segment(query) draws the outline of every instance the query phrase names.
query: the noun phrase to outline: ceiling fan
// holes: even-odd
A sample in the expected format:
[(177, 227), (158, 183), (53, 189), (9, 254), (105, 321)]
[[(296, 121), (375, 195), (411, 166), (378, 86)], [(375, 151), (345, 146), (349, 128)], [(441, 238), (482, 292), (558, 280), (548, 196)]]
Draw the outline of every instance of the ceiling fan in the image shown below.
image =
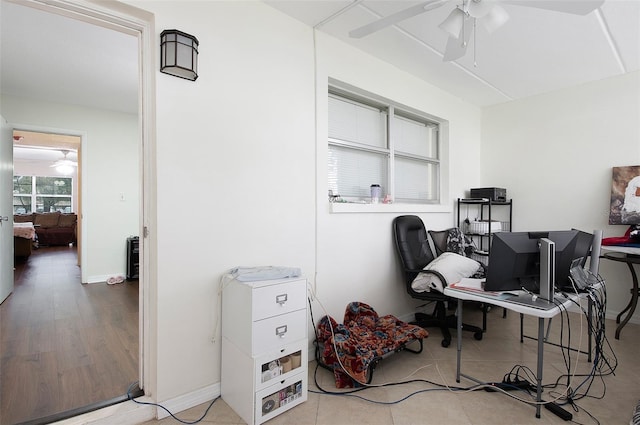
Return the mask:
[[(601, 6), (605, 0), (458, 0), (458, 3), (448, 16), (439, 26), (444, 31), (449, 35), (443, 58), (445, 62), (456, 60), (464, 56), (471, 36), (478, 20), (490, 34), (508, 21), (509, 16), (501, 4), (506, 4), (537, 8), (577, 15), (587, 15)], [(350, 31), (349, 36), (353, 38), (361, 38), (414, 16), (436, 9), (450, 2), (450, 0), (428, 0), (375, 21), (359, 28)]]
[(63, 158), (57, 161), (50, 166), (52, 167), (62, 174), (72, 174), (74, 169), (73, 167), (77, 167), (77, 162), (71, 160), (67, 158), (67, 157), (70, 152), (69, 150), (61, 150), (62, 155), (63, 153)]

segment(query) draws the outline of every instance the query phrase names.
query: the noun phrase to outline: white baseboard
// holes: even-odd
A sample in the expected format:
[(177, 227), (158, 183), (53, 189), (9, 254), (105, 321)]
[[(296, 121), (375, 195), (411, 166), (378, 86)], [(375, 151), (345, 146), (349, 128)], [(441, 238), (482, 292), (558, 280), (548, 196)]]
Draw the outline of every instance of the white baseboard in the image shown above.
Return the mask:
[[(192, 392), (165, 401), (160, 404), (174, 414), (196, 406), (203, 403), (208, 402), (220, 396), (221, 392), (220, 383), (216, 383)], [(157, 408), (158, 419), (162, 419), (171, 415), (161, 408)]]
[[(156, 407), (149, 405), (141, 405), (131, 401), (125, 401), (125, 402), (110, 406), (57, 422), (54, 423), (57, 425), (111, 425), (115, 424), (124, 425), (136, 425), (147, 421), (152, 420), (156, 417)], [(144, 398), (138, 399), (141, 401), (151, 401)]]
[[(58, 425), (134, 425), (155, 419), (162, 419), (170, 416), (167, 411), (154, 405), (142, 405), (129, 400), (121, 403), (54, 423)], [(220, 382), (181, 396), (159, 403), (164, 407), (169, 410), (172, 414), (176, 414), (180, 412), (212, 400), (220, 396)], [(135, 399), (141, 402), (153, 403), (153, 400), (146, 396)]]

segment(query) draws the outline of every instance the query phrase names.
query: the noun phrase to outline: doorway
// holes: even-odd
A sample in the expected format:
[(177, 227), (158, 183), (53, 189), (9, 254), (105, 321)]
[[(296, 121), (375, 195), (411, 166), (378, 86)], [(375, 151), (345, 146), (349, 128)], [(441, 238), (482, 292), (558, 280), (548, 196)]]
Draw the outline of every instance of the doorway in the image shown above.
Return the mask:
[[(100, 180), (95, 180), (99, 176), (113, 176), (119, 174), (118, 165), (122, 164), (124, 159), (133, 163), (134, 167), (128, 167), (136, 177), (134, 179), (126, 178), (126, 186), (122, 185), (116, 192), (116, 205), (121, 208), (128, 204), (135, 205), (135, 229), (127, 231), (124, 236), (129, 236), (135, 234), (142, 236), (142, 230), (145, 217), (143, 206), (147, 204), (144, 194), (144, 184), (140, 177), (148, 175), (149, 171), (144, 165), (143, 157), (147, 155), (148, 145), (149, 132), (144, 130), (148, 125), (153, 108), (147, 108), (143, 116), (141, 104), (145, 88), (139, 87), (140, 95), (136, 93), (133, 119), (129, 120), (125, 126), (130, 132), (135, 134), (135, 140), (128, 145), (137, 155), (122, 154), (117, 143), (123, 141), (121, 135), (116, 135), (112, 133), (102, 137), (95, 127), (80, 125), (70, 121), (60, 122), (61, 110), (54, 111), (56, 105), (60, 106), (62, 101), (67, 98), (63, 95), (56, 99), (43, 99), (41, 105), (46, 105), (39, 109), (27, 107), (34, 104), (25, 101), (20, 90), (14, 91), (5, 96), (4, 89), (10, 90), (12, 86), (3, 84), (3, 111), (7, 111), (9, 121), (42, 127), (51, 128), (57, 127), (82, 128), (90, 140), (89, 149), (83, 150), (81, 154), (82, 162), (89, 171), (91, 178), (86, 180), (88, 184), (83, 185), (81, 198), (83, 202), (83, 215), (89, 214), (92, 222), (98, 226), (104, 228), (107, 232), (90, 231), (80, 239), (84, 246), (82, 251), (91, 254), (83, 257), (83, 270), (92, 266), (91, 258), (96, 257), (91, 244), (96, 236), (101, 240), (97, 243), (99, 248), (96, 252), (109, 251), (104, 247), (109, 245), (109, 230), (108, 220), (112, 217), (104, 211), (111, 211), (115, 208), (106, 207), (95, 200), (96, 196), (87, 196), (87, 187), (97, 181), (99, 186), (93, 186), (91, 192), (98, 193), (104, 196), (108, 191), (104, 188), (117, 187), (121, 183), (117, 179), (110, 178), (100, 186)], [(141, 46), (144, 38), (149, 37), (151, 33), (147, 22), (142, 22), (119, 13), (105, 13), (104, 9), (96, 6), (96, 10), (78, 12), (74, 7), (65, 2), (37, 0), (29, 4), (36, 4), (38, 14), (45, 10), (59, 12), (63, 10), (66, 19), (83, 21), (83, 23), (99, 21), (99, 28), (119, 28), (125, 31), (129, 36), (133, 35), (136, 42), (134, 67), (136, 75), (136, 85), (141, 73), (143, 87), (148, 79), (149, 71), (139, 71), (138, 57), (148, 58), (149, 53), (141, 53)], [(137, 318), (128, 317), (128, 321), (136, 323), (140, 333), (135, 342), (140, 342), (137, 348), (133, 350), (133, 354), (140, 359), (137, 374), (141, 388), (144, 381), (143, 372), (145, 368), (143, 358), (145, 343), (148, 347), (141, 324), (145, 323), (143, 318), (145, 298), (142, 296), (128, 300), (139, 306)], [(119, 274), (125, 270), (108, 266), (102, 269), (96, 268), (91, 270), (87, 280), (91, 281), (84, 287), (98, 288), (101, 281), (104, 283), (105, 278), (115, 272)], [(15, 8), (24, 9), (31, 9), (27, 5), (10, 3), (2, 0), (2, 20), (3, 40), (21, 40), (20, 36), (13, 33), (11, 37), (4, 37), (4, 32), (6, 28), (5, 19), (12, 20), (14, 16)], [(136, 295), (144, 294), (143, 290), (146, 270), (148, 265), (144, 251), (145, 240), (141, 237), (140, 248), (140, 285)], [(46, 34), (44, 38), (54, 39), (59, 36), (66, 43), (69, 39), (62, 30), (74, 25), (56, 25), (56, 32)], [(86, 117), (81, 109), (87, 105), (74, 104), (69, 106), (64, 103), (64, 107), (72, 111), (72, 115)], [(43, 31), (47, 26), (39, 19), (29, 19), (30, 23), (37, 22), (37, 26), (29, 25), (29, 32)], [(38, 66), (50, 72), (55, 68), (55, 63), (45, 62), (52, 55), (40, 55), (43, 62)], [(114, 241), (114, 246), (119, 244), (121, 253), (114, 256), (122, 259), (125, 264), (125, 245), (126, 237), (121, 237), (121, 241)], [(101, 125), (105, 128), (103, 116), (122, 115), (122, 113), (104, 109), (101, 114), (103, 120)], [(28, 346), (17, 344), (10, 346), (10, 349), (17, 349), (21, 347), (30, 350)], [(121, 131), (124, 125), (108, 126), (113, 130)], [(3, 63), (12, 62), (5, 59), (5, 53), (13, 49), (3, 49)], [(32, 360), (40, 360), (45, 356), (37, 355)], [(115, 229), (122, 227), (119, 222), (114, 225)], [(101, 216), (108, 221), (98, 222)], [(24, 88), (25, 93), (34, 87)], [(30, 97), (32, 101), (34, 92), (29, 92)], [(72, 87), (75, 82), (70, 82), (67, 87)], [(24, 60), (17, 65), (24, 67)], [(7, 41), (6, 45), (11, 45), (14, 41)], [(76, 362), (82, 363), (83, 359), (76, 359)], [(69, 69), (69, 64), (65, 64), (65, 68)], [(15, 111), (22, 112), (17, 115)], [(52, 275), (54, 272), (44, 274)], [(9, 345), (2, 343), (4, 347)], [(127, 389), (121, 390), (125, 393)], [(73, 341), (68, 341), (73, 345)]]

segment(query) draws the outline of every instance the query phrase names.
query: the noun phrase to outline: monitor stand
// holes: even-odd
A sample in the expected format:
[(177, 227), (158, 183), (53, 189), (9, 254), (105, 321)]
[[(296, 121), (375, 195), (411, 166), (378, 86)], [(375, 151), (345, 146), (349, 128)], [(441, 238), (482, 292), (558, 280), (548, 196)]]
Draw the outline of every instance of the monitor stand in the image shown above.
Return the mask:
[(549, 239), (545, 238), (539, 238), (540, 260), (540, 289), (539, 293), (540, 297), (548, 301), (554, 302), (555, 284), (555, 243)]

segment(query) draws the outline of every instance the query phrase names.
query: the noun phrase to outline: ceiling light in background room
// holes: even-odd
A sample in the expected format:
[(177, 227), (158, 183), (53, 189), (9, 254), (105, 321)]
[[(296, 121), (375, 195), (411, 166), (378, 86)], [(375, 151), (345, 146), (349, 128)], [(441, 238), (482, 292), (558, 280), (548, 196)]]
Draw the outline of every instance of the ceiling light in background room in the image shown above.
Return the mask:
[(466, 13), (462, 10), (456, 6), (448, 16), (438, 27), (444, 31), (452, 37), (458, 39), (462, 30)]
[(199, 43), (195, 36), (173, 29), (171, 30), (164, 30), (161, 34), (161, 41), (160, 45), (161, 51), (161, 66), (160, 71), (167, 74), (194, 81), (198, 78), (197, 71), (198, 48)]
[(74, 167), (71, 165), (62, 164), (55, 167), (55, 168), (58, 173), (65, 175), (69, 175), (73, 173), (74, 171)]
[(64, 175), (71, 175), (75, 171), (75, 167), (77, 167), (77, 163), (67, 158), (69, 151), (67, 150), (62, 150), (64, 158), (55, 162), (51, 167), (54, 167), (57, 172)]

